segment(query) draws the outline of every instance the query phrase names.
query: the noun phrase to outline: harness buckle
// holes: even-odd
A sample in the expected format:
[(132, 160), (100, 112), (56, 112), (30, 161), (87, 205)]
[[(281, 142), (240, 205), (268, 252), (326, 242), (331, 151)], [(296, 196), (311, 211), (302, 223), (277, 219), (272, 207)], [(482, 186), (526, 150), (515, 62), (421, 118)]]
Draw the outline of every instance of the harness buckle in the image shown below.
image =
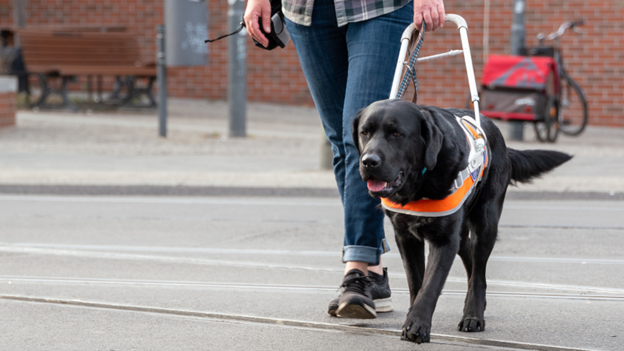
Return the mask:
[[(461, 173), (454, 181), (454, 185), (456, 189), (460, 189), (463, 184), (464, 180), (462, 176), (461, 178)], [(459, 184), (458, 182), (459, 180)]]

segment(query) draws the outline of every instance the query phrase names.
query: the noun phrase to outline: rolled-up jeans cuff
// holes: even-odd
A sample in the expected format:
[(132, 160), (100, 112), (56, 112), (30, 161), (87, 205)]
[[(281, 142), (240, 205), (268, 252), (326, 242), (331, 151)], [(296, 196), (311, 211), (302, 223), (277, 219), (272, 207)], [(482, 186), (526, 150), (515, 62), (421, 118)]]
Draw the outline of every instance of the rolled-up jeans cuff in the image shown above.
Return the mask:
[(390, 249), (385, 239), (382, 242), (382, 246), (378, 248), (374, 247), (364, 246), (351, 245), (343, 247), (343, 253), (342, 258), (343, 262), (355, 261), (366, 262), (371, 266), (375, 266), (379, 264), (379, 256), (391, 250)]

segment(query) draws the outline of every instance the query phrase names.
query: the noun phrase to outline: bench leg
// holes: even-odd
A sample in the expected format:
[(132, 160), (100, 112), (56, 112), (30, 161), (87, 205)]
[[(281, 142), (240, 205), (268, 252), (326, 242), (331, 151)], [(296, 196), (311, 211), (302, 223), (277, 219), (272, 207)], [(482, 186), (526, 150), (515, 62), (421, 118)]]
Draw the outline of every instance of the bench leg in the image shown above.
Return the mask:
[(157, 104), (153, 93), (153, 86), (156, 79), (156, 77), (149, 77), (148, 86), (147, 84), (146, 93), (150, 101), (150, 106), (154, 107), (158, 105)]
[(122, 100), (126, 99), (120, 96), (122, 90), (126, 87), (127, 87), (127, 78), (123, 78), (120, 76), (116, 76), (115, 78), (115, 82), (113, 90), (111, 93), (110, 100)]
[[(127, 77), (128, 87), (128, 95), (122, 104), (126, 104), (131, 105), (135, 107), (155, 107), (157, 104), (153, 94), (153, 88), (155, 77), (141, 77), (143, 78), (147, 78), (147, 83), (145, 87), (139, 87), (136, 83), (140, 77)], [(147, 96), (150, 102), (147, 105), (135, 104), (132, 103), (135, 98), (140, 101), (140, 99), (143, 94)]]
[(103, 88), (102, 75), (98, 75), (97, 78), (97, 82), (98, 88), (97, 86), (98, 92), (98, 100), (95, 102), (101, 103), (103, 100)]
[[(68, 108), (75, 111), (79, 109), (78, 107), (69, 100), (67, 88), (67, 83), (74, 77), (70, 76), (65, 76), (59, 77), (61, 80), (61, 85), (60, 89), (55, 89), (51, 87), (50, 80), (51, 76), (48, 74), (37, 74), (39, 79), (41, 87), (41, 95), (37, 101), (30, 106), (35, 107), (42, 109), (63, 108)], [(63, 102), (59, 105), (55, 105), (46, 103), (46, 101), (52, 94), (59, 94)]]
[(30, 106), (33, 107), (42, 108), (45, 104), (45, 102), (50, 93), (50, 91), (48, 83), (48, 75), (46, 74), (37, 74), (37, 76), (39, 80), (41, 88), (41, 94), (40, 96), (35, 103)]
[(91, 102), (93, 101), (92, 91), (93, 77), (92, 75), (88, 75), (87, 78), (87, 85), (88, 97), (88, 101)]
[(62, 103), (61, 107), (70, 108), (70, 109), (75, 111), (79, 110), (78, 106), (72, 103), (69, 99), (67, 87), (67, 83), (75, 77), (69, 76), (63, 76), (62, 79), (60, 95), (61, 95), (63, 103)]
[(126, 77), (125, 80), (125, 85), (127, 89), (127, 94), (125, 98), (121, 101), (121, 105), (126, 105), (131, 103), (133, 98), (135, 97), (135, 87), (134, 77)]
[[(157, 104), (153, 92), (153, 88), (156, 77), (148, 77), (126, 76), (127, 77), (116, 76), (115, 86), (110, 98), (111, 102), (118, 102), (120, 106), (145, 107), (155, 107)], [(142, 95), (146, 95), (149, 101), (147, 104), (141, 104), (141, 99)], [(146, 86), (139, 86), (138, 81), (143, 78), (147, 79)], [(121, 91), (125, 89), (125, 95)], [(137, 104), (136, 100), (140, 101)]]

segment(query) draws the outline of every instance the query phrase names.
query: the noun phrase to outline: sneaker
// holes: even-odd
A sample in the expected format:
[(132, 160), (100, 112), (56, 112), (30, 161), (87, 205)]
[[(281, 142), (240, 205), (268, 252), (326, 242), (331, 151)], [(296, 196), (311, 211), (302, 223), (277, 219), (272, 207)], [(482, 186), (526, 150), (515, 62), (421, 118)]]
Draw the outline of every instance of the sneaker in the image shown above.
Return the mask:
[(369, 276), (373, 277), (372, 292), (371, 290), (373, 301), (375, 302), (376, 312), (384, 313), (393, 311), (393, 308), (391, 296), (391, 291), (389, 285), (389, 281), (388, 277), (387, 268), (383, 268), (383, 275), (382, 275), (369, 271)]
[[(371, 293), (372, 294), (372, 298), (375, 304), (375, 310), (379, 313), (389, 312), (393, 311), (393, 307), (391, 297), (391, 291), (389, 286), (389, 282), (387, 268), (383, 268), (383, 275), (380, 275), (373, 272), (368, 272), (373, 281)], [(330, 315), (335, 317), (339, 306), (339, 301), (340, 297), (334, 299), (329, 303), (328, 312)]]
[(361, 271), (357, 269), (351, 269), (345, 276), (341, 287), (343, 291), (339, 298), (338, 305), (336, 312), (336, 317), (347, 318), (370, 319), (376, 318), (375, 304), (372, 298), (372, 279)]

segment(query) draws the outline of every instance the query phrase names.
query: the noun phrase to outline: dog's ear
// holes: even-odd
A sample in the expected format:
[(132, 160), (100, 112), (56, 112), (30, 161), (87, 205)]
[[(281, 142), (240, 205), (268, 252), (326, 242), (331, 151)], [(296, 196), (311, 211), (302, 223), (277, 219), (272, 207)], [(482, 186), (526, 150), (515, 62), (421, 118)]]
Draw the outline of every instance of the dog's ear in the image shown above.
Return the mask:
[(437, 162), (437, 158), (443, 143), (443, 134), (434, 122), (432, 114), (424, 109), (420, 109), (422, 118), (421, 121), (421, 137), (424, 143), (424, 166), (429, 170), (433, 170)]
[(352, 122), (352, 136), (353, 142), (358, 152), (358, 154), (362, 154), (359, 145), (359, 122), (363, 113), (364, 109), (360, 109), (357, 113), (355, 117)]

